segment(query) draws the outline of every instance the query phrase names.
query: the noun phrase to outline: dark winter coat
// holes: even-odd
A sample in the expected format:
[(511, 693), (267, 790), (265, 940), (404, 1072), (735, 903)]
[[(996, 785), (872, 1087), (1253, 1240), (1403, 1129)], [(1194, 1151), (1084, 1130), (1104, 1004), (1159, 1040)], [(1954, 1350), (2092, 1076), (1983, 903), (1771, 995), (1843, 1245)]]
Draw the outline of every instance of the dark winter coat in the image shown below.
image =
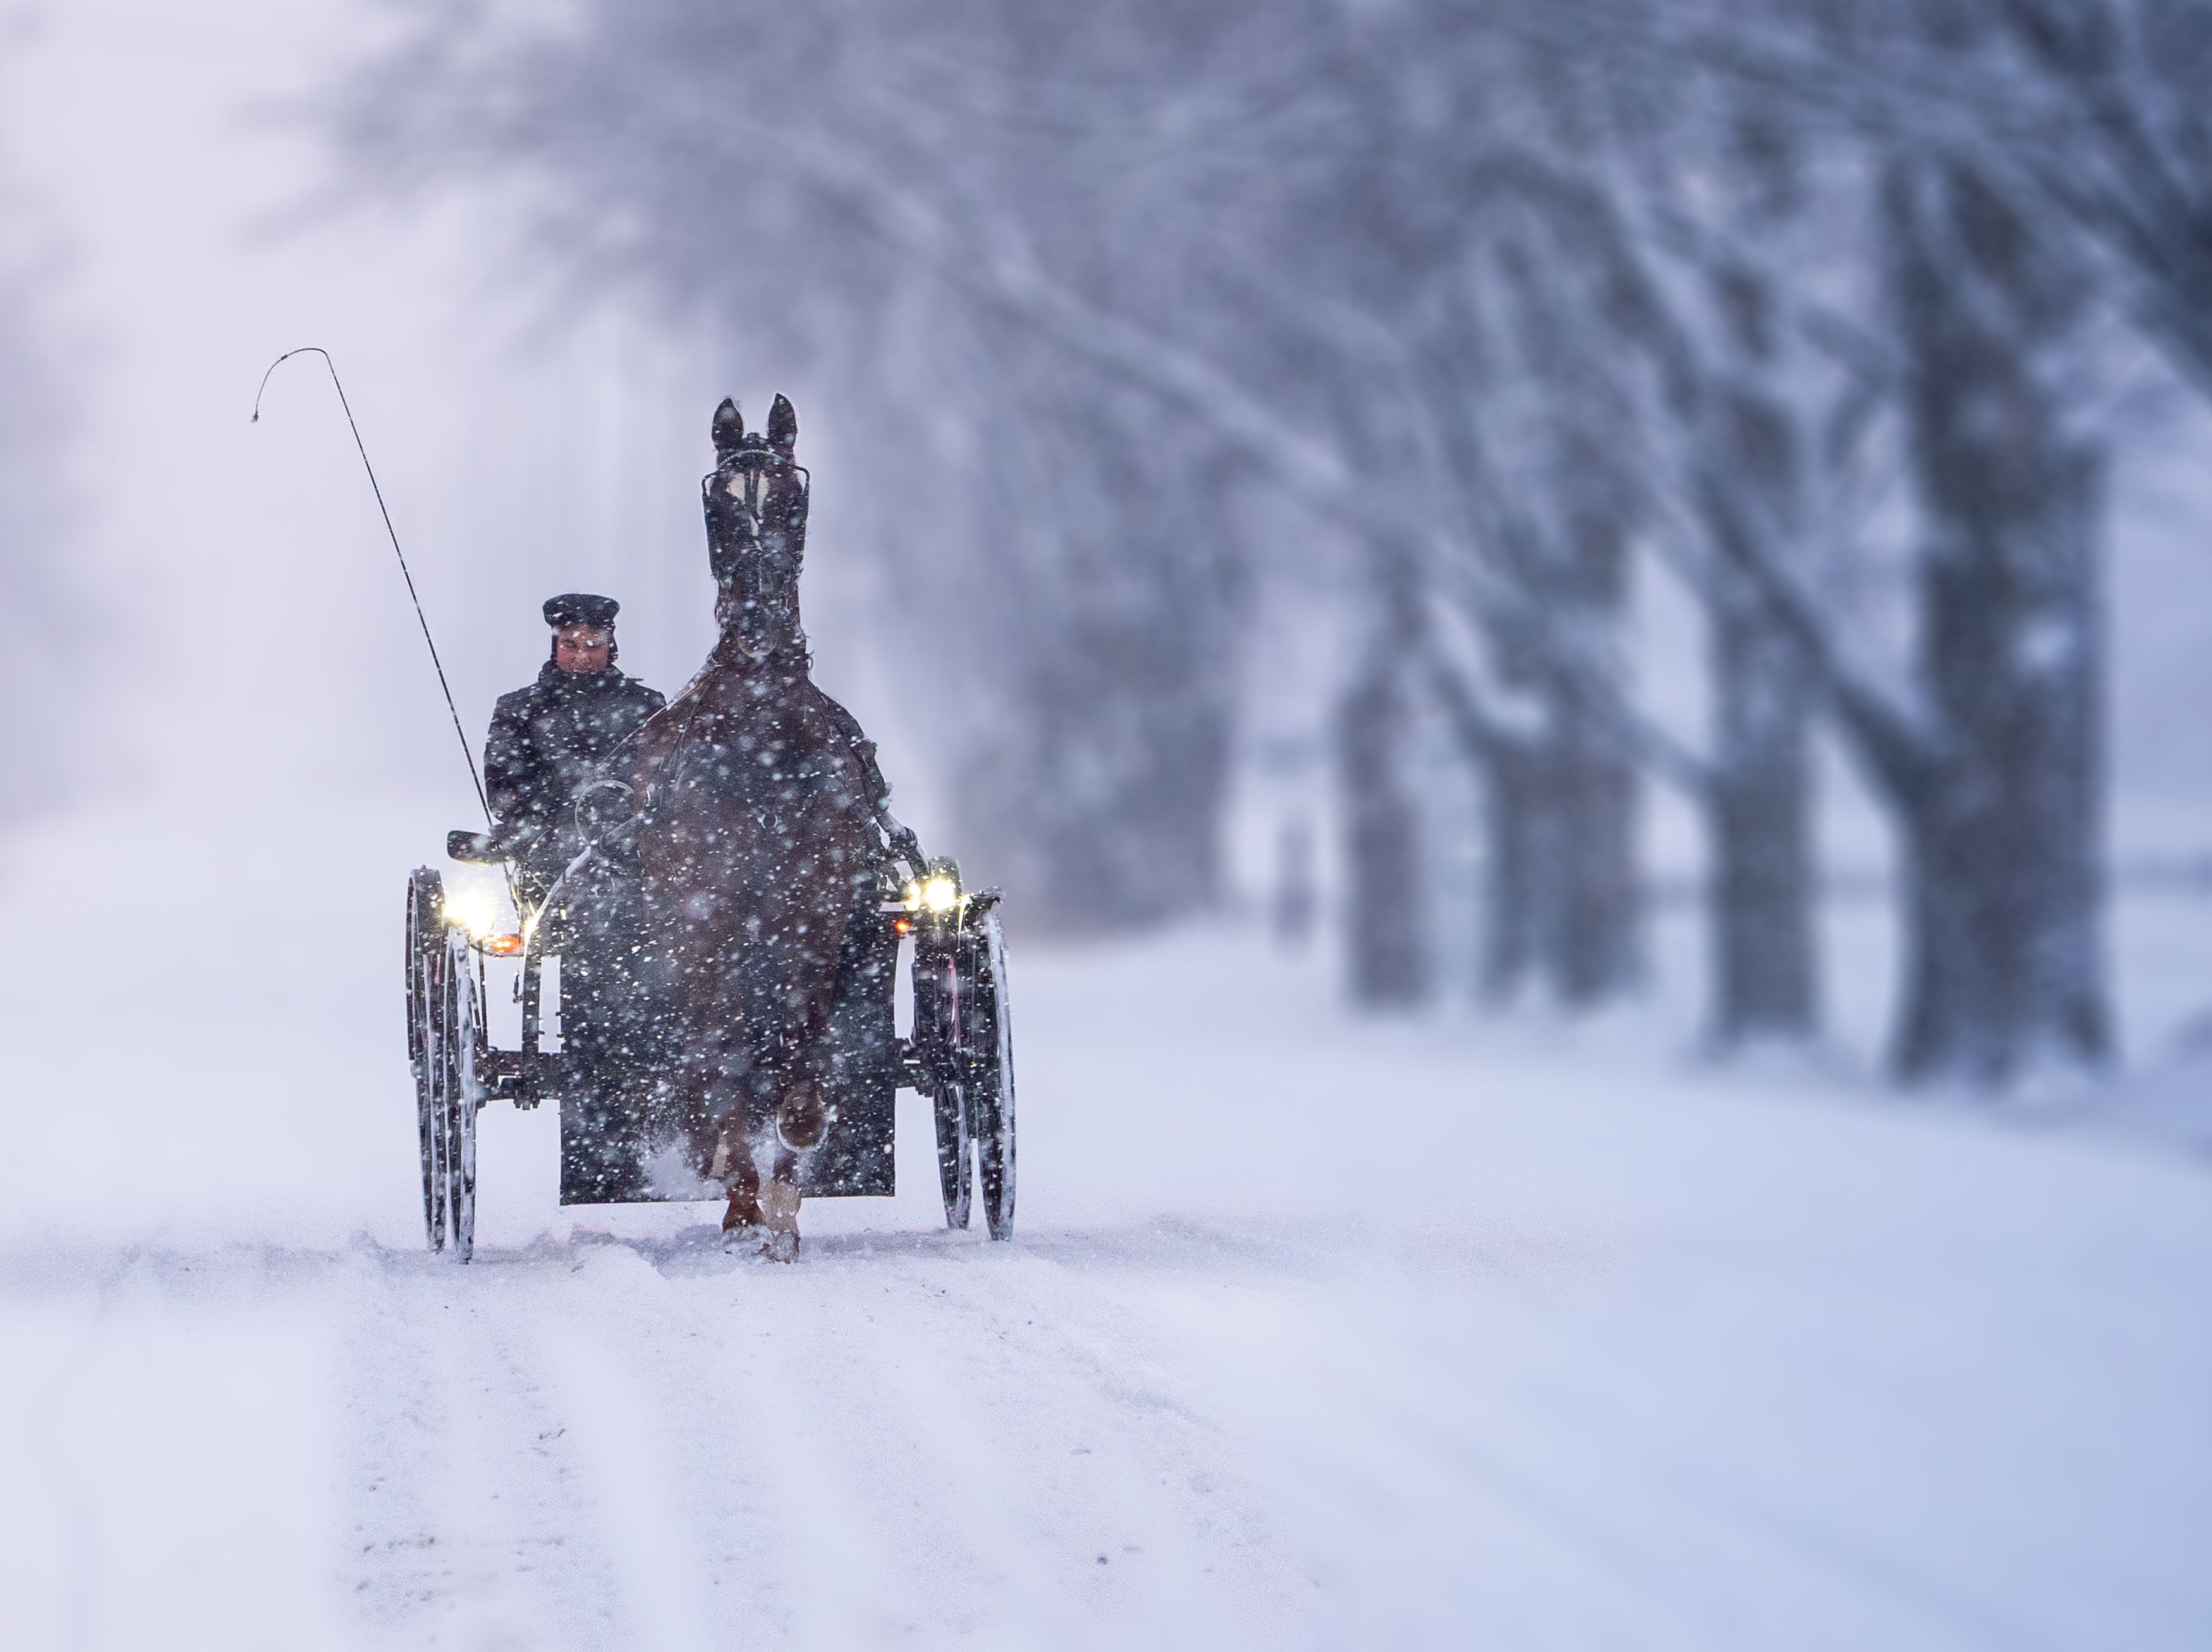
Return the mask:
[(532, 684), (499, 699), (485, 746), (484, 774), (490, 803), (504, 835), (529, 862), (564, 861), (580, 847), (568, 807), (580, 787), (603, 776), (602, 763), (665, 703), (662, 695), (612, 665), (590, 675), (565, 672), (549, 659)]

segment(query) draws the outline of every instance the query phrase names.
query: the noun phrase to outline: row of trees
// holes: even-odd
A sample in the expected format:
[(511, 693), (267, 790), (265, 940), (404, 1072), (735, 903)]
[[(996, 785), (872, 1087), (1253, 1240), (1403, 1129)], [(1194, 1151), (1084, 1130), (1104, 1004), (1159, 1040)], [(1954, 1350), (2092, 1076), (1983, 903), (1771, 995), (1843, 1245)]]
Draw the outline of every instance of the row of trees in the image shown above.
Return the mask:
[[(1212, 900), (1260, 586), (1353, 594), (1355, 636), (1331, 729), (1346, 852), (1352, 988), (1377, 1005), (1425, 996), (1423, 730), (1443, 729), (1486, 799), (1486, 988), (1599, 1004), (1632, 981), (1639, 956), (1636, 812), (1654, 778), (1693, 797), (1709, 828), (1715, 1031), (1723, 1042), (1818, 1030), (1812, 735), (1824, 719), (1841, 732), (1887, 808), (1899, 843), (1909, 969), (1894, 1056), (1904, 1076), (2000, 1083), (2044, 1060), (2096, 1063), (2112, 1042), (2099, 929), (2103, 637), (2099, 592), (2108, 428), (2094, 415), (2119, 326), (2154, 341), (2195, 385), (2212, 383), (2212, 9), (2201, 0), (1130, 0), (1073, 15), (989, 0), (779, 8), (752, 0), (580, 0), (554, 24), (437, 9), (345, 87), (330, 129), (351, 173), (410, 190), (473, 179), (525, 203), (532, 254), (804, 356), (857, 410), (884, 552), (912, 603), (964, 639), (932, 682), (960, 732), (965, 831), (1033, 909), (1094, 920), (1154, 922)], [(1638, 708), (1627, 666), (1632, 569), (1647, 557), (1686, 585), (1706, 615), (1714, 723), (1682, 740)], [(1881, 519), (1905, 521), (1903, 611), (1871, 615), (1835, 596), (1882, 546)]]

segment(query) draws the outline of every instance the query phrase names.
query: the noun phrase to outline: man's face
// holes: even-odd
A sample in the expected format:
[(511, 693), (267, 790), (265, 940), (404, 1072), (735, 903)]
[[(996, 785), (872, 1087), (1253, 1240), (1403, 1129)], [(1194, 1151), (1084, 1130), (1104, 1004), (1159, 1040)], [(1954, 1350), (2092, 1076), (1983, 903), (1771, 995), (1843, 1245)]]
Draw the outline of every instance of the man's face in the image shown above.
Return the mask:
[(611, 631), (578, 623), (563, 627), (557, 634), (555, 653), (556, 663), (562, 671), (586, 676), (604, 671), (608, 665), (612, 637)]

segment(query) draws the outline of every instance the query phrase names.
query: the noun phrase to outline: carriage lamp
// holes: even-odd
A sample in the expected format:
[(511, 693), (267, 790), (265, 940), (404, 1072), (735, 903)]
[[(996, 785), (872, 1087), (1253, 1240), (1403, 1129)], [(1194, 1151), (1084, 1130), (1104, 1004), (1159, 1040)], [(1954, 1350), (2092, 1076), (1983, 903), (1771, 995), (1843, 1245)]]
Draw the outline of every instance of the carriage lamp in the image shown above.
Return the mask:
[(496, 924), (497, 914), (491, 896), (479, 890), (447, 891), (442, 903), (443, 918), (447, 926), (463, 929), (474, 939), (481, 940), (491, 934)]
[(493, 897), (486, 892), (473, 890), (449, 891), (443, 902), (443, 914), (447, 925), (464, 930), (473, 943), (492, 956), (517, 957), (525, 950), (522, 935), (498, 932), (498, 910)]
[(956, 878), (942, 873), (934, 873), (908, 886), (908, 901), (910, 907), (940, 914), (952, 911), (959, 902), (959, 890)]

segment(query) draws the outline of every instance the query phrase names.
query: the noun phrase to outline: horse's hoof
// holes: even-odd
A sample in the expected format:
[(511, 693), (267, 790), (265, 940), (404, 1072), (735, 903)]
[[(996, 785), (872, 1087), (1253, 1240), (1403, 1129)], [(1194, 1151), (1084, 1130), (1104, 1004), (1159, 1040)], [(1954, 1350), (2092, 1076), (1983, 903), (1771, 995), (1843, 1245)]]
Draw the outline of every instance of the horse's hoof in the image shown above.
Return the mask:
[(762, 1189), (759, 1204), (765, 1232), (762, 1254), (775, 1260), (794, 1261), (800, 1248), (797, 1219), (801, 1200), (799, 1191), (793, 1183), (773, 1179)]
[(776, 1132), (781, 1145), (792, 1151), (806, 1151), (821, 1145), (832, 1114), (820, 1086), (808, 1082), (787, 1090), (777, 1110)]
[(759, 1193), (758, 1208), (763, 1221), (770, 1230), (796, 1232), (798, 1215), (802, 1200), (795, 1183), (778, 1179), (768, 1181)]
[(722, 1230), (726, 1233), (739, 1232), (761, 1227), (763, 1220), (761, 1208), (756, 1194), (749, 1193), (732, 1193), (721, 1224)]

